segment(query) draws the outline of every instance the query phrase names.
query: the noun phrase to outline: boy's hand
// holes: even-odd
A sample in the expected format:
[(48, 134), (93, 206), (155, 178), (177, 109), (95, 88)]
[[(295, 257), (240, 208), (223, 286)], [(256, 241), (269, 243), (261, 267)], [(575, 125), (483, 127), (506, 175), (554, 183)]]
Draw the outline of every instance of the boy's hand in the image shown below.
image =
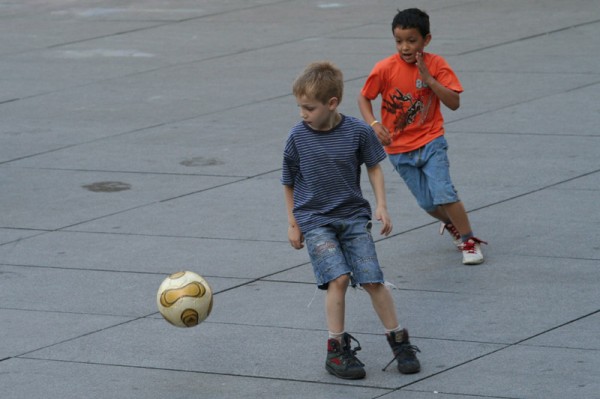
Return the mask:
[(387, 210), (387, 208), (383, 208), (379, 207), (376, 210), (375, 215), (377, 220), (383, 223), (383, 225), (380, 234), (384, 235), (386, 236), (390, 234), (393, 228), (392, 222)]
[(381, 123), (375, 123), (372, 128), (375, 132), (377, 136), (377, 137), (383, 146), (387, 146), (387, 145), (391, 144), (391, 136), (387, 128)]
[(427, 84), (429, 84), (429, 83), (432, 78), (432, 77), (423, 59), (423, 53), (419, 51), (416, 55), (416, 65), (421, 75), (422, 81)]
[(288, 238), (290, 243), (292, 247), (298, 250), (303, 248), (304, 246), (303, 241), (304, 243), (304, 237), (299, 228), (297, 225), (293, 225), (295, 226), (289, 226), (288, 229)]

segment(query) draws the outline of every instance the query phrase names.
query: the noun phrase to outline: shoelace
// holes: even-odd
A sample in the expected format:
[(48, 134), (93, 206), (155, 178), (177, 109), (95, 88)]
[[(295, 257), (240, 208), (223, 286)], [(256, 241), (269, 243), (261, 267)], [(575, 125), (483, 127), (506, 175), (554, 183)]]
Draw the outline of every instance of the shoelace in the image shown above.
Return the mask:
[[(356, 353), (361, 350), (360, 342), (351, 335), (347, 333), (348, 340), (346, 345), (342, 348), (342, 354), (343, 358), (348, 360), (348, 364), (357, 364), (362, 367), (365, 365), (356, 357)], [(355, 348), (351, 348), (351, 340), (355, 341), (357, 345)]]
[(418, 347), (414, 345), (407, 344), (403, 344), (405, 345), (402, 345), (402, 349), (397, 351), (395, 354), (394, 358), (382, 369), (382, 371), (386, 371), (386, 370), (399, 356), (405, 352), (409, 352), (413, 355), (415, 355), (418, 351), (420, 354), (420, 351)]
[(444, 231), (445, 230), (446, 230), (451, 234), (453, 238), (458, 240), (461, 238), (460, 234), (454, 225), (450, 223), (444, 224), (442, 223), (440, 227), (440, 235), (443, 235)]
[(476, 244), (487, 244), (487, 242), (479, 239), (475, 237), (471, 237), (468, 241), (462, 244), (461, 249), (463, 251), (465, 251), (472, 254), (476, 253)]

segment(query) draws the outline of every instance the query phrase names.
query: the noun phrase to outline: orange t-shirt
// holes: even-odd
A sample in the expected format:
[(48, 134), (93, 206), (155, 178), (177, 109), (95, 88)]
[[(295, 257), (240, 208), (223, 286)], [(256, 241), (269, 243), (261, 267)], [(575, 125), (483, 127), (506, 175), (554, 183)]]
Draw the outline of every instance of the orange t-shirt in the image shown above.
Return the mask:
[[(378, 95), (382, 95), (381, 110), (382, 122), (392, 134), (392, 143), (384, 148), (388, 154), (392, 154), (408, 152), (421, 147), (444, 134), (443, 117), (440, 108), (440, 101), (433, 91), (423, 83), (416, 64), (410, 64), (401, 59), (398, 53), (378, 62), (369, 75), (361, 92), (364, 97), (374, 100)], [(460, 93), (463, 89), (457, 77), (446, 61), (440, 56), (429, 53), (424, 53), (424, 60), (431, 75), (440, 83), (450, 89)]]

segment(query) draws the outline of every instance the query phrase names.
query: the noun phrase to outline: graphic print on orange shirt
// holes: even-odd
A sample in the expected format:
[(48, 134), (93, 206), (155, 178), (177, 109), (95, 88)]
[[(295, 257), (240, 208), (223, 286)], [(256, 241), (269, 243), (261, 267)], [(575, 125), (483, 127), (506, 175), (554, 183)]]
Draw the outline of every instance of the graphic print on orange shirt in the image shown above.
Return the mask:
[(383, 107), (387, 112), (395, 116), (394, 123), (394, 130), (391, 137), (396, 137), (409, 125), (415, 122), (416, 117), (420, 114), (419, 123), (422, 124), (426, 121), (431, 100), (430, 89), (419, 79), (415, 82), (418, 90), (414, 99), (411, 93), (404, 94), (397, 87), (394, 93), (389, 93), (389, 99), (382, 98)]

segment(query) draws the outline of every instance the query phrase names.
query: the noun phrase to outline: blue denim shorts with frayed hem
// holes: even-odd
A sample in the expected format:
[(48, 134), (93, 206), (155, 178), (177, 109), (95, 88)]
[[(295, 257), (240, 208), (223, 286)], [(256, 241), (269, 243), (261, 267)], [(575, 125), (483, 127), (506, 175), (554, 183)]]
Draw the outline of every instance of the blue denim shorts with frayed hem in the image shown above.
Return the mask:
[(419, 206), (427, 212), (433, 211), (440, 205), (453, 203), (459, 201), (459, 197), (450, 177), (449, 162), (447, 154), (448, 144), (444, 137), (440, 136), (424, 146), (416, 150), (404, 153), (394, 154), (389, 154), (389, 160), (400, 175), (416, 199)]
[(316, 280), (319, 289), (327, 290), (329, 282), (343, 275), (350, 274), (351, 285), (373, 283), (384, 283), (383, 274), (380, 268), (375, 249), (375, 245), (371, 233), (372, 222), (366, 217), (335, 222), (328, 225), (316, 228), (305, 233), (305, 240)]

